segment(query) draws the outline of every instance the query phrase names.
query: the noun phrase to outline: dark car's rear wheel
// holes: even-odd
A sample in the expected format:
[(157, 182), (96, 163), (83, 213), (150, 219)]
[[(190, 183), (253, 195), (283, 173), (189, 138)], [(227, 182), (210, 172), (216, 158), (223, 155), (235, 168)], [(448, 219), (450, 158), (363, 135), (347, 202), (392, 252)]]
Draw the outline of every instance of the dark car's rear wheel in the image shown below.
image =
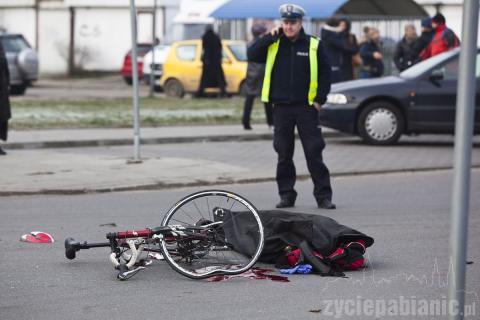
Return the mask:
[(405, 120), (399, 109), (393, 104), (387, 101), (377, 101), (370, 104), (363, 109), (359, 115), (357, 125), (359, 135), (369, 144), (380, 145), (387, 145), (397, 142), (404, 130)]
[(164, 87), (164, 91), (166, 95), (167, 96), (180, 98), (184, 96), (185, 92), (181, 82), (175, 79), (170, 79), (165, 83)]

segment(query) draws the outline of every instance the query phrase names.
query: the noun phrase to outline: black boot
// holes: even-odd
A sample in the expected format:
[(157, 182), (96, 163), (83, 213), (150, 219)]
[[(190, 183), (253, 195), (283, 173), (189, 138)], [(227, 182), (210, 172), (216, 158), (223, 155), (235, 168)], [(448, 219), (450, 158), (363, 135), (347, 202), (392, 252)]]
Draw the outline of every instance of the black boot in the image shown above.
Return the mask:
[(0, 146), (0, 155), (6, 155), (7, 154)]
[(287, 198), (281, 198), (280, 202), (276, 205), (276, 208), (287, 208), (294, 207), (295, 203), (295, 199)]
[(336, 205), (331, 202), (332, 201), (327, 198), (322, 199), (318, 200), (317, 199), (318, 208), (325, 209), (336, 209)]

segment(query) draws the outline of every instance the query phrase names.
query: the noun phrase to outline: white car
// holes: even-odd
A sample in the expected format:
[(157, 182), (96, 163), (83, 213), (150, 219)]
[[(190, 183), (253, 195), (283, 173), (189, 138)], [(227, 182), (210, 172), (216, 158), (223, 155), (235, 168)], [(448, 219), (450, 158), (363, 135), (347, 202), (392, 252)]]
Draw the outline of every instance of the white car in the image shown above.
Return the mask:
[[(153, 64), (154, 68), (154, 72), (155, 80), (160, 79), (163, 73), (163, 66), (166, 59), (170, 50), (170, 46), (164, 45), (158, 45), (155, 47), (154, 58), (155, 60)], [(150, 80), (152, 67), (152, 49), (144, 56), (143, 61), (142, 76), (144, 81), (148, 84), (150, 84)], [(160, 91), (161, 89), (157, 84), (155, 90)]]

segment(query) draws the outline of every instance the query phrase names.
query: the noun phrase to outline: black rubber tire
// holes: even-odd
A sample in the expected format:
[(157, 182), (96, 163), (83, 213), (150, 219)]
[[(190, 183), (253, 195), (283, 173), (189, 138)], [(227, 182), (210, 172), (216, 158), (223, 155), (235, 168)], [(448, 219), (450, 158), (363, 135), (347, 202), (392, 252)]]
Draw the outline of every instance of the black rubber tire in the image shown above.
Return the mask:
[(166, 95), (166, 96), (171, 97), (182, 98), (185, 94), (185, 92), (183, 86), (179, 80), (175, 79), (168, 79), (164, 86), (164, 91)]
[[(253, 215), (254, 219), (257, 223), (259, 234), (257, 246), (256, 250), (253, 256), (246, 259), (246, 263), (240, 269), (222, 270), (209, 270), (208, 262), (202, 262), (202, 266), (207, 270), (203, 273), (197, 273), (182, 267), (181, 265), (177, 263), (168, 249), (165, 241), (161, 241), (160, 247), (164, 257), (168, 264), (177, 272), (191, 279), (202, 279), (222, 274), (234, 275), (242, 273), (250, 269), (257, 261), (263, 249), (264, 241), (264, 233), (262, 224), (257, 210), (249, 201), (242, 197), (229, 191), (217, 190), (207, 190), (191, 194), (176, 203), (167, 213), (164, 217), (161, 226), (178, 225), (180, 220), (175, 219), (174, 216), (176, 212), (183, 212), (185, 213), (191, 201), (210, 196), (218, 196), (227, 198), (240, 203)], [(193, 202), (196, 210), (200, 211), (197, 205)], [(247, 236), (251, 239), (251, 235), (244, 235)], [(195, 226), (195, 222), (191, 224)], [(203, 255), (198, 258), (203, 258)]]
[(405, 120), (403, 114), (396, 105), (388, 101), (375, 101), (363, 108), (357, 119), (357, 130), (359, 135), (366, 143), (374, 145), (389, 145), (394, 144), (397, 142), (404, 131), (405, 125)]

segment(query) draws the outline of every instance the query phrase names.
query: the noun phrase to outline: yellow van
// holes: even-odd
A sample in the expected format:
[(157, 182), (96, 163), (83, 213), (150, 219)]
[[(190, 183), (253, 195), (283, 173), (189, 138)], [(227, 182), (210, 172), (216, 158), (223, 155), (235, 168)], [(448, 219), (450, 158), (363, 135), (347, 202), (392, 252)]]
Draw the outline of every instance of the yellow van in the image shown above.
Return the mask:
[[(202, 71), (202, 64), (201, 60), (202, 48), (202, 40), (187, 40), (172, 43), (169, 53), (163, 66), (163, 74), (160, 80), (160, 86), (163, 87), (165, 94), (172, 97), (183, 97), (185, 93), (193, 93), (197, 91), (199, 87)], [(223, 52), (223, 59), (222, 66), (227, 84), (226, 91), (230, 94), (242, 93), (247, 69), (246, 43), (242, 41), (222, 40)], [(215, 90), (207, 88), (206, 93)]]

